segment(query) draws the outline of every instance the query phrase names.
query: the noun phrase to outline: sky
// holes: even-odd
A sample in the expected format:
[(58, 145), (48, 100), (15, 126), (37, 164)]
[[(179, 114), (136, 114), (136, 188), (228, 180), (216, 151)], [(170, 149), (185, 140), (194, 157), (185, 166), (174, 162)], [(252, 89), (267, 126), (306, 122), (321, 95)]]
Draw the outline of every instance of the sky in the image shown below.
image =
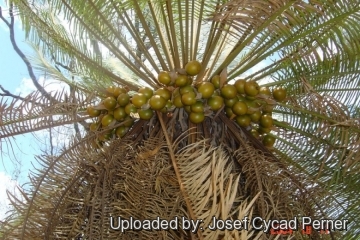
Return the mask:
[[(9, 201), (7, 198), (6, 190), (12, 192), (16, 191), (16, 186), (27, 188), (23, 185), (28, 181), (28, 174), (30, 169), (33, 169), (33, 163), (36, 167), (34, 156), (40, 153), (41, 143), (35, 139), (35, 136), (28, 134), (22, 136), (17, 136), (12, 143), (14, 143), (13, 148), (13, 153), (9, 152), (2, 138), (1, 140), (0, 171), (0, 181), (1, 185), (0, 190), (0, 220), (4, 218), (6, 212), (9, 208)], [(7, 90), (14, 94), (24, 96), (31, 92), (34, 88), (33, 84), (32, 84), (26, 67), (24, 63), (14, 50), (11, 44), (9, 34), (9, 30), (2, 20), (0, 20), (0, 70), (1, 74), (0, 81), (0, 85)], [(22, 29), (20, 22), (16, 21), (15, 33), (16, 41), (20, 49), (26, 54), (31, 54), (32, 50), (30, 46), (25, 41), (25, 35)], [(7, 7), (3, 0), (0, 1), (4, 17), (8, 15)]]

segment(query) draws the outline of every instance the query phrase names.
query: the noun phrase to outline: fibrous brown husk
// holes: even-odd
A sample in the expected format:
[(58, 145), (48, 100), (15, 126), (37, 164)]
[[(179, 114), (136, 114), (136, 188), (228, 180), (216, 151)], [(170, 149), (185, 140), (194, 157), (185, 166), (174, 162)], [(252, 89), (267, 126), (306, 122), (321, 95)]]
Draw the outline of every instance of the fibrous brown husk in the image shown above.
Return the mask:
[[(267, 219), (292, 219), (296, 216), (307, 216), (318, 217), (325, 202), (320, 202), (323, 192), (300, 175), (288, 168), (256, 139), (252, 138), (246, 129), (241, 128), (222, 114), (214, 118), (207, 118), (204, 123), (196, 125), (187, 122), (186, 112), (182, 111), (175, 111), (172, 117), (155, 118), (148, 122), (138, 121), (124, 139), (114, 139), (108, 142), (100, 149), (94, 149), (86, 139), (74, 145), (57, 158), (52, 157), (38, 158), (45, 168), (33, 175), (32, 190), (25, 194), (27, 201), (17, 201), (13, 198), (16, 208), (11, 216), (4, 223), (2, 229), (4, 239), (238, 239), (242, 238), (253, 239), (260, 236), (264, 239), (275, 237), (250, 228), (246, 230), (212, 231), (204, 227), (211, 223), (213, 217), (220, 219), (242, 219), (246, 216), (250, 218), (257, 216)], [(118, 216), (122, 219), (152, 220), (158, 218), (168, 220), (179, 219), (178, 231), (122, 231), (110, 228), (118, 226)], [(201, 219), (204, 229), (193, 232), (182, 229), (181, 217), (188, 219)], [(166, 134), (161, 129), (161, 123), (165, 124)], [(171, 144), (165, 140), (165, 135), (169, 137)], [(175, 154), (169, 155), (170, 147)]]

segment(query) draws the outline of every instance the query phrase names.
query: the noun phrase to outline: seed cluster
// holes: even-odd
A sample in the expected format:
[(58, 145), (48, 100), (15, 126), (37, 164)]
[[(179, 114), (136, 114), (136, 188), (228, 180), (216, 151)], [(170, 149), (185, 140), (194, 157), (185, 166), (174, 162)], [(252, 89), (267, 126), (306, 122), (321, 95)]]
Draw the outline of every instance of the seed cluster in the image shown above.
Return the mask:
[(260, 87), (257, 82), (240, 79), (233, 84), (221, 84), (221, 77), (218, 75), (213, 76), (209, 81), (205, 81), (194, 86), (192, 78), (200, 73), (202, 66), (198, 61), (190, 61), (184, 68), (178, 72), (169, 72), (163, 71), (158, 74), (158, 82), (163, 86), (154, 91), (148, 87), (142, 87), (136, 93), (131, 96), (127, 90), (123, 88), (113, 86), (106, 89), (107, 98), (106, 96), (99, 105), (87, 107), (87, 112), (90, 116), (96, 118), (95, 122), (90, 125), (90, 131), (96, 131), (110, 127), (118, 123), (122, 123), (120, 126), (100, 136), (98, 140), (103, 142), (110, 138), (114, 134), (118, 137), (123, 137), (128, 131), (134, 123), (134, 118), (138, 118), (148, 120), (153, 117), (154, 111), (171, 112), (176, 108), (184, 108), (187, 113), (190, 121), (196, 124), (203, 122), (206, 116), (209, 116), (218, 111), (224, 111), (229, 118), (235, 120), (239, 126), (244, 127), (251, 128), (251, 134), (257, 138), (261, 138), (265, 146), (272, 147), (275, 141), (273, 137), (267, 134), (271, 131), (273, 124), (272, 111), (277, 102), (282, 101), (286, 98), (286, 89), (280, 87), (274, 88), (272, 92), (268, 87)]

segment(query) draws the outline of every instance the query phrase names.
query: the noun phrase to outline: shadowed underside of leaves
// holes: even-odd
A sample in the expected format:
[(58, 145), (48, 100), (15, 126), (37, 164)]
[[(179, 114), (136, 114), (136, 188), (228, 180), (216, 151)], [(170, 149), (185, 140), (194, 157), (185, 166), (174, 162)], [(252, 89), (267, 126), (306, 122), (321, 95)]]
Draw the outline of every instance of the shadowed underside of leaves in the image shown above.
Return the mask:
[[(77, 97), (57, 97), (58, 103), (46, 101), (36, 93), (29, 96), (24, 102), (5, 105), (2, 99), (0, 107), (2, 115), (0, 129), (0, 139), (63, 124), (79, 121), (85, 106), (95, 101), (108, 85), (120, 85), (131, 90), (147, 85), (155, 89), (161, 86), (155, 79), (160, 71), (180, 72), (188, 61), (196, 59), (204, 66), (193, 83), (205, 82), (218, 73), (227, 81), (239, 79), (254, 80), (268, 87), (284, 86), (288, 91), (288, 98), (273, 110), (276, 143), (271, 152), (245, 129), (239, 127), (221, 112), (210, 114), (202, 124), (195, 125), (187, 122), (187, 115), (183, 109), (175, 110), (172, 118), (153, 118), (150, 122), (138, 121), (123, 140), (113, 140), (96, 150), (90, 143), (96, 136), (89, 136), (67, 147), (61, 156), (39, 158), (44, 167), (35, 172), (32, 180), (33, 190), (23, 195), (28, 197), (25, 203), (14, 201), (14, 215), (3, 225), (9, 238), (80, 238), (82, 233), (86, 239), (140, 238), (145, 239), (198, 239), (272, 237), (255, 231), (205, 231), (194, 234), (185, 231), (173, 232), (130, 232), (125, 235), (109, 229), (109, 216), (116, 216), (152, 219), (158, 216), (168, 219), (178, 216), (204, 220), (207, 224), (212, 217), (238, 219), (248, 215), (271, 219), (291, 219), (297, 216), (310, 216), (321, 219), (330, 218), (349, 219), (351, 225), (343, 237), (350, 238), (358, 233), (360, 228), (357, 222), (359, 200), (356, 195), (360, 182), (359, 167), (360, 123), (355, 113), (359, 108), (360, 6), (359, 0), (333, 1), (180, 1), (91, 1), (14, 1), (30, 39), (40, 46), (38, 63), (41, 70), (48, 69), (49, 75), (78, 89)], [(71, 66), (71, 71), (56, 72), (57, 63)], [(337, 233), (322, 237), (335, 238)], [(48, 119), (57, 115), (61, 117)]]

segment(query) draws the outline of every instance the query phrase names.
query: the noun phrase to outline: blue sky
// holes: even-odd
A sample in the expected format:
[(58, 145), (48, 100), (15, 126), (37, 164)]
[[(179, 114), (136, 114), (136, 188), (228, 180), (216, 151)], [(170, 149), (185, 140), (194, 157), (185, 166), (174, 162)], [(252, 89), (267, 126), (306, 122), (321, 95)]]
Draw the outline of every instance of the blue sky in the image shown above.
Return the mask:
[[(28, 181), (28, 177), (29, 169), (33, 169), (34, 159), (34, 155), (40, 153), (39, 148), (41, 147), (31, 134), (27, 134), (23, 136), (17, 136), (12, 143), (16, 143), (13, 146), (13, 153), (9, 152), (2, 139), (1, 142), (1, 147), (2, 153), (0, 156), (0, 181), (2, 185), (0, 189), (0, 219), (3, 218), (4, 211), (8, 209), (6, 197), (6, 189), (13, 191), (16, 184), (21, 186)], [(0, 70), (1, 74), (0, 81), (0, 85), (9, 91), (15, 94), (21, 94), (22, 96), (31, 90), (34, 86), (28, 85), (29, 77), (27, 69), (21, 58), (17, 55), (12, 46), (10, 41), (9, 32), (6, 25), (1, 20), (0, 25)], [(16, 40), (19, 47), (26, 54), (31, 54), (32, 50), (25, 41), (25, 35), (22, 29), (19, 21), (16, 21), (15, 34)], [(3, 0), (0, 0), (0, 5), (2, 8), (4, 17), (8, 15), (7, 7)], [(21, 164), (15, 163), (16, 161)]]
[[(0, 166), (0, 182), (2, 186), (0, 189), (0, 220), (4, 218), (6, 210), (9, 210), (9, 201), (7, 198), (6, 189), (13, 193), (18, 185), (23, 189), (28, 189), (28, 185), (23, 185), (29, 182), (29, 171), (34, 170), (34, 166), (39, 167), (34, 156), (44, 154), (44, 150), (48, 150), (50, 146), (49, 130), (42, 130), (32, 134), (19, 135), (12, 139), (12, 148), (8, 148), (3, 139), (0, 139), (1, 143)], [(0, 68), (1, 74), (0, 81), (0, 85), (5, 89), (16, 95), (24, 97), (36, 89), (29, 76), (27, 68), (23, 61), (14, 50), (11, 43), (8, 27), (0, 19)], [(52, 128), (54, 155), (58, 153), (63, 145), (69, 142), (69, 134), (73, 133), (72, 127), (63, 127)], [(22, 29), (20, 21), (16, 18), (15, 25), (15, 37), (18, 46), (26, 56), (33, 57), (36, 55), (32, 48), (25, 40), (25, 34)], [(66, 85), (41, 73), (34, 70), (40, 84), (49, 92), (65, 89), (67, 90)], [(8, 9), (3, 0), (0, 0), (3, 16), (8, 16)], [(12, 99), (8, 98), (8, 101)]]

